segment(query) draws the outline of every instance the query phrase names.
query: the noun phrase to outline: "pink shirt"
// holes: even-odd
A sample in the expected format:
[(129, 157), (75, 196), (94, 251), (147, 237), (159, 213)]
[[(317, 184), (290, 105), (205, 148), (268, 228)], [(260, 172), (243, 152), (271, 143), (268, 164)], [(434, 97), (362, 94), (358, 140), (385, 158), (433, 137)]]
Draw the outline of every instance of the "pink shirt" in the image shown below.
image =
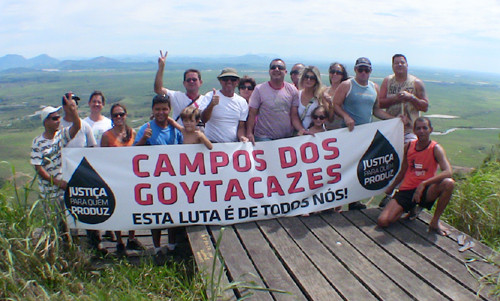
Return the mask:
[(293, 132), (293, 127), (291, 121), (290, 113), (292, 106), (299, 106), (298, 90), (292, 84), (285, 82), (283, 87), (278, 90), (271, 87), (269, 82), (257, 85), (251, 96), (249, 103), (249, 107), (258, 109), (258, 115), (254, 130), (254, 136), (261, 138), (279, 139), (292, 136)]

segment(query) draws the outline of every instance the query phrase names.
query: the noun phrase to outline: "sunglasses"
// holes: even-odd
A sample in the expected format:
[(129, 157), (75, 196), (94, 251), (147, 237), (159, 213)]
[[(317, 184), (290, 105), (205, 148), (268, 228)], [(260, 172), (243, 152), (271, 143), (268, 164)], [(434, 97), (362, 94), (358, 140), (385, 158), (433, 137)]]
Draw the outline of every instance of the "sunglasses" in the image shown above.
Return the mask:
[(277, 68), (280, 70), (284, 70), (286, 69), (285, 66), (276, 64), (275, 65), (271, 65), (270, 68), (270, 70), (273, 70)]
[(312, 119), (318, 119), (322, 120), (326, 119), (326, 116), (322, 115), (318, 116), (319, 115), (312, 115)]
[(240, 86), (239, 89), (240, 90), (253, 90), (255, 89), (251, 86), (243, 85), (244, 86)]
[(343, 75), (343, 71), (335, 70), (333, 70), (329, 72), (333, 75), (337, 74), (335, 75)]
[(60, 116), (53, 116), (51, 117), (48, 118), (54, 121), (57, 121), (62, 117)]
[(299, 73), (299, 71), (298, 70), (294, 70), (289, 73), (292, 75), (298, 75)]
[(365, 67), (358, 67), (357, 70), (359, 73), (366, 72), (364, 73), (369, 73), (371, 72), (371, 68)]
[(122, 113), (118, 113), (112, 114), (112, 115), (113, 118), (122, 117), (122, 118), (127, 115), (126, 114), (125, 112), (120, 112)]
[(221, 80), (225, 82), (230, 81), (234, 82), (238, 81), (238, 78), (236, 77), (222, 77)]
[(198, 80), (198, 78), (188, 78), (184, 81), (189, 82), (197, 82)]
[(308, 74), (304, 75), (304, 79), (306, 80), (310, 79), (311, 80), (317, 80), (316, 76), (314, 75), (306, 75)]

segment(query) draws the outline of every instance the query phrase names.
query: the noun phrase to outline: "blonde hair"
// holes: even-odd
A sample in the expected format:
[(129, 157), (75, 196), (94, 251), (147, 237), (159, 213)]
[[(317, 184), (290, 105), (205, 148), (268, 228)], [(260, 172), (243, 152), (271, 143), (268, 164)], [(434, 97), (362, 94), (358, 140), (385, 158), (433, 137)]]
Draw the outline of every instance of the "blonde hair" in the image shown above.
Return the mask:
[(320, 100), (322, 96), (323, 86), (319, 69), (315, 66), (308, 66), (303, 68), (300, 75), (299, 84), (299, 89), (303, 89), (303, 84), (305, 80), (305, 76), (308, 72), (312, 72), (315, 76), (316, 77), (316, 81), (313, 94), (316, 99)]
[(187, 119), (191, 120), (194, 118), (195, 121), (199, 121), (201, 118), (201, 114), (198, 108), (191, 106), (187, 106), (189, 107), (184, 108), (181, 113), (180, 116), (181, 120), (185, 120)]

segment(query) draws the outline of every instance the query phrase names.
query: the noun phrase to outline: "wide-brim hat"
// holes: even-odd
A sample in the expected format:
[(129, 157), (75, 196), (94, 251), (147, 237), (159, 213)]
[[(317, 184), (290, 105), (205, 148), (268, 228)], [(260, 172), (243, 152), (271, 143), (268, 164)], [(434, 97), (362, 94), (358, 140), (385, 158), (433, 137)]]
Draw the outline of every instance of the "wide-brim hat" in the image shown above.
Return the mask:
[(226, 69), (225, 67), (217, 77), (219, 79), (223, 78), (224, 77), (234, 77), (239, 78), (241, 77), (237, 74), (237, 70), (233, 68), (227, 67)]

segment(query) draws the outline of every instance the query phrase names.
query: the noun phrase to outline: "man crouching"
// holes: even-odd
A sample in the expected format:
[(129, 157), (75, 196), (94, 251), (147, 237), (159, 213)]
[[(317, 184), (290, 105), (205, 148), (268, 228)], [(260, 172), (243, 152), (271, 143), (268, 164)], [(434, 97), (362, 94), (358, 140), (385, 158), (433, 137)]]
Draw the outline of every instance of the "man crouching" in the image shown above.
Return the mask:
[[(424, 117), (420, 117), (415, 120), (414, 127), (414, 132), (419, 139), (411, 142), (405, 147), (404, 157), (401, 170), (395, 180), (385, 191), (387, 195), (391, 195), (395, 187), (402, 181), (399, 191), (393, 196), (380, 215), (377, 222), (380, 227), (386, 227), (395, 222), (402, 216), (403, 212), (408, 212), (408, 218), (415, 219), (423, 208), (431, 209), (437, 198), (438, 200), (434, 215), (429, 225), (429, 231), (434, 231), (441, 235), (446, 236), (449, 230), (443, 226), (439, 219), (451, 197), (455, 182), (452, 178), (452, 169), (444, 150), (437, 142), (430, 140), (430, 135), (433, 130), (430, 119)], [(438, 165), (442, 172), (437, 174)]]

